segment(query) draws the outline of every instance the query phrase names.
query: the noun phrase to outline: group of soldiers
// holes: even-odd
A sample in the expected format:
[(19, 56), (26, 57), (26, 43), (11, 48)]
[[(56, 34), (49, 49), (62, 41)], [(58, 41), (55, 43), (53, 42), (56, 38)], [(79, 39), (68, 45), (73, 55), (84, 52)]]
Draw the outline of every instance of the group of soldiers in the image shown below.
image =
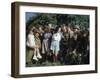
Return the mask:
[(45, 64), (46, 66), (46, 62), (55, 63), (59, 62), (62, 65), (72, 65), (76, 64), (74, 65), (81, 64), (89, 64), (89, 30), (87, 29), (81, 29), (80, 26), (76, 25), (69, 25), (63, 24), (59, 26), (58, 25), (55, 29), (55, 27), (52, 27), (52, 24), (49, 24), (44, 27), (42, 26), (35, 27), (35, 26), (30, 29), (27, 35), (26, 48), (27, 51), (26, 56), (26, 63), (27, 65), (36, 64), (41, 64), (39, 65)]

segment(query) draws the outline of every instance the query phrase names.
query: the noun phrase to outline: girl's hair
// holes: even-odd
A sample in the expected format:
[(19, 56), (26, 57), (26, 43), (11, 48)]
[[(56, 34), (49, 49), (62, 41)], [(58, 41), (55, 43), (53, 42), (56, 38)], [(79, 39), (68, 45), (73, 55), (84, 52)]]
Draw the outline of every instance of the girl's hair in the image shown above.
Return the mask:
[(56, 27), (55, 29), (55, 33), (57, 33), (59, 29), (59, 27)]
[(60, 27), (56, 27), (55, 29), (55, 33), (57, 33), (58, 32)]

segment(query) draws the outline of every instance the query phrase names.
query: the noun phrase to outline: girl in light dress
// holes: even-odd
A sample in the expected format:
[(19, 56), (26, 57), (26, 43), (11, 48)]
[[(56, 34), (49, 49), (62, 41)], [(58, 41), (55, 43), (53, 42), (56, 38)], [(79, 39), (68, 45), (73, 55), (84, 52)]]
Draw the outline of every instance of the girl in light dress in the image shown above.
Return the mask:
[(57, 62), (58, 58), (59, 50), (60, 50), (60, 46), (61, 34), (61, 28), (57, 27), (52, 37), (51, 46), (50, 50), (51, 49), (53, 53), (53, 61), (56, 62)]

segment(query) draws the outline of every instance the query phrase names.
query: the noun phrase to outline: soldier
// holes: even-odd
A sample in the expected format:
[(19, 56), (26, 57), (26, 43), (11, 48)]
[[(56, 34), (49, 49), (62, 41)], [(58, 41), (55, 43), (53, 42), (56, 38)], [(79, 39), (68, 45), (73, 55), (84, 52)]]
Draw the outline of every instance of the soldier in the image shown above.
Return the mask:
[(68, 31), (67, 26), (64, 26), (62, 29), (62, 37), (60, 43), (60, 60), (62, 64), (65, 64), (67, 60), (65, 56), (68, 54), (68, 46), (69, 48), (68, 43), (69, 35)]
[(75, 26), (77, 25), (73, 26), (73, 28), (68, 28), (69, 33), (68, 46), (68, 51), (67, 58), (68, 58), (66, 62), (69, 62), (66, 64), (77, 64), (78, 63), (77, 58), (77, 54), (78, 56), (77, 52), (78, 40), (79, 30), (80, 32), (79, 27), (80, 26)]
[(82, 31), (82, 38), (80, 44), (81, 42), (81, 48), (82, 58), (82, 62), (86, 64), (89, 64), (89, 32), (87, 30), (83, 30), (85, 31)]

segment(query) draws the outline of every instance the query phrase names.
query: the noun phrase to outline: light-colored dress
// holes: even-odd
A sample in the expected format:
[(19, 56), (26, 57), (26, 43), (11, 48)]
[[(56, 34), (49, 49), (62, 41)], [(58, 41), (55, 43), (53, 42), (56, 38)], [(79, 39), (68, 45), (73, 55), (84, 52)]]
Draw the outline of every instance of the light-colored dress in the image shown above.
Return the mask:
[(35, 37), (35, 45), (39, 47), (37, 48), (35, 48), (34, 53), (33, 59), (39, 58), (40, 60), (42, 57), (40, 53), (41, 43), (40, 38)]
[(56, 52), (57, 54), (60, 49), (60, 45), (61, 35), (60, 33), (55, 33), (55, 35), (54, 33), (52, 37), (51, 48), (50, 48), (53, 52), (54, 54)]

